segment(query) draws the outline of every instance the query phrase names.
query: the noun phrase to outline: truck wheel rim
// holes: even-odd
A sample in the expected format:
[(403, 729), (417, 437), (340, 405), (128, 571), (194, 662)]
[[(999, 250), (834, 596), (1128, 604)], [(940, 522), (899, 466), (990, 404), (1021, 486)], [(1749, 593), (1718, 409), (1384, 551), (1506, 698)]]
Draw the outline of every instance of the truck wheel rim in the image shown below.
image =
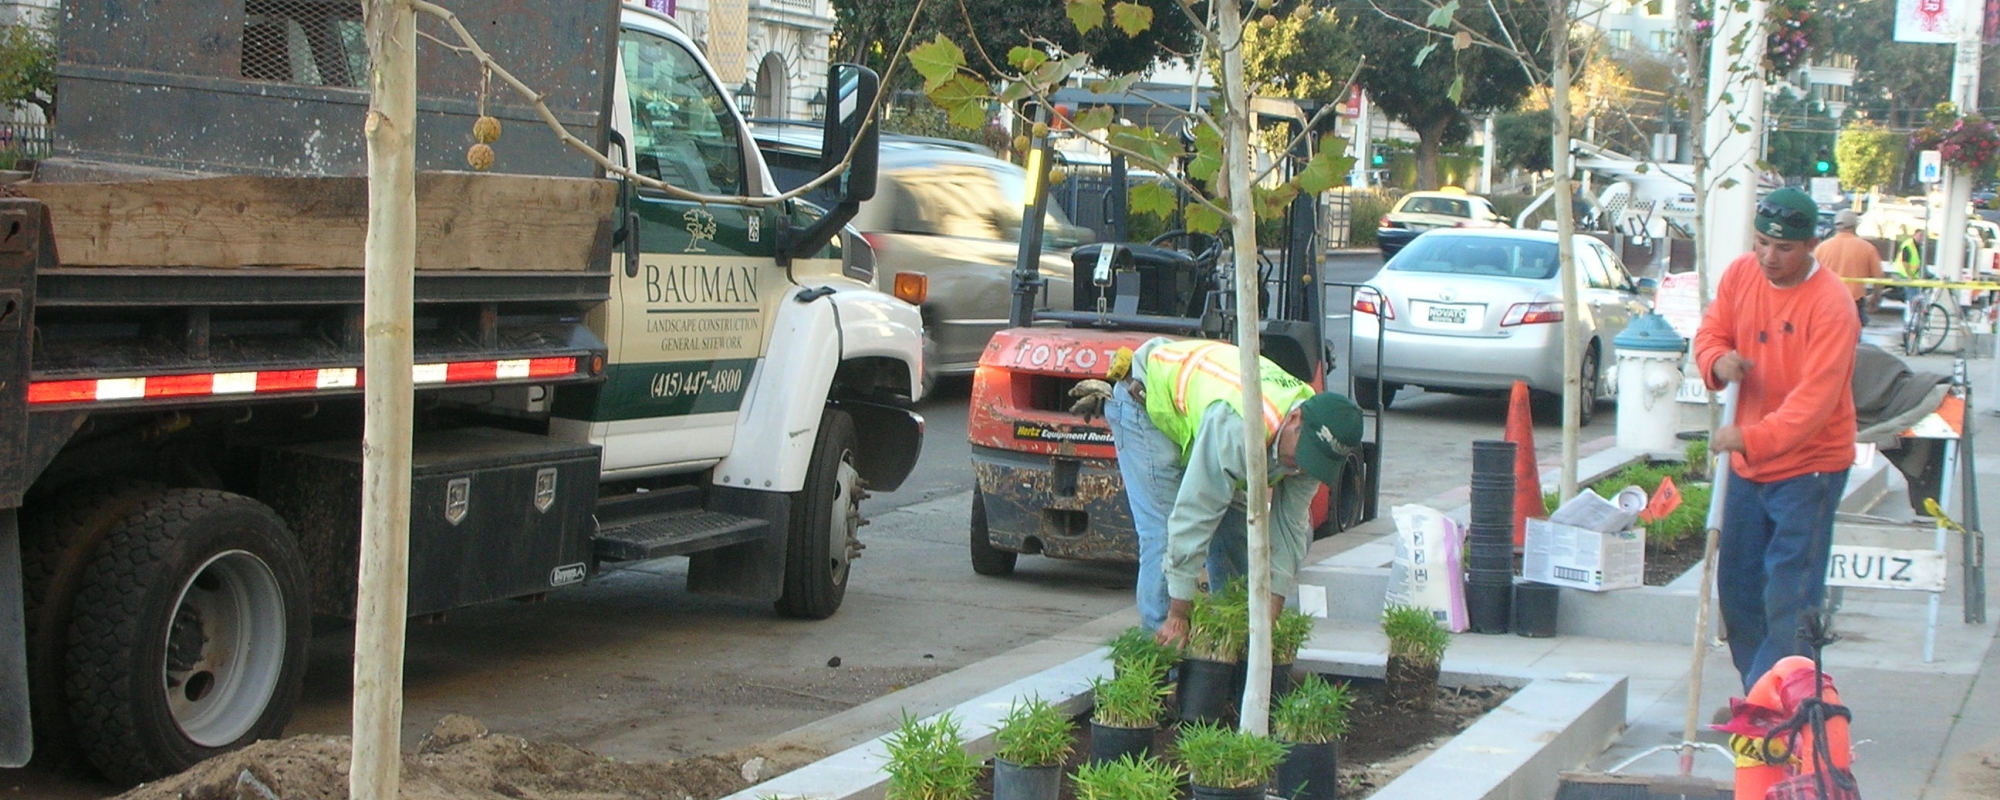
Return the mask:
[(266, 708), (282, 671), (286, 625), (282, 595), (273, 572), (263, 560), (247, 551), (235, 550), (214, 555), (197, 570), (182, 588), (168, 626), (160, 684), (174, 722), (188, 739), (205, 748), (231, 745), (253, 727)]
[(852, 462), (851, 453), (844, 453), (835, 475), (835, 497), (829, 518), (828, 551), (832, 561), (830, 566), (833, 583), (837, 585), (845, 581), (848, 569), (859, 547), (858, 534), (861, 520), (858, 495), (860, 476)]

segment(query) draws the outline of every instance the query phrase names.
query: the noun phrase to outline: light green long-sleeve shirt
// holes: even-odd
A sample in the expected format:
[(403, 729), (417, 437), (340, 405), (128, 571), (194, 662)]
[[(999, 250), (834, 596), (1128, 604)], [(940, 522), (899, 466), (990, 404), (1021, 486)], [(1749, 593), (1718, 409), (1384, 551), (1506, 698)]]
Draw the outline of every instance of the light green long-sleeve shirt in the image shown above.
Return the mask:
[[(1198, 573), (1204, 565), (1209, 543), (1225, 513), (1245, 483), (1246, 449), (1241, 416), (1225, 402), (1215, 402), (1204, 411), (1191, 446), (1185, 470), (1167, 526), (1167, 550), (1164, 568), (1170, 598), (1190, 601), (1196, 594)], [(1304, 473), (1282, 467), (1276, 459), (1275, 441), (1266, 451), (1268, 476), (1282, 476), (1273, 489), (1270, 516), (1271, 592), (1290, 597), (1310, 539), (1310, 502), (1320, 483)]]

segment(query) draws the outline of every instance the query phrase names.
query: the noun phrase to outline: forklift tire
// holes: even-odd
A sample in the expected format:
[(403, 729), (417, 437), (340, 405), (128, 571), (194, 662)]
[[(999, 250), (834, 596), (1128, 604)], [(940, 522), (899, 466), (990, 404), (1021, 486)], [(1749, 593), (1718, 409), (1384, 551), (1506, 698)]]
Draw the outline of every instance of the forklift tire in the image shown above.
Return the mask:
[(970, 522), (970, 556), (975, 573), (988, 576), (1004, 576), (1014, 573), (1018, 557), (1018, 553), (997, 549), (991, 543), (983, 494), (975, 487)]
[(1350, 529), (1361, 524), (1365, 506), (1363, 494), (1363, 462), (1358, 456), (1350, 455), (1341, 477), (1339, 486), (1329, 493), (1327, 516), (1312, 534), (1316, 541)]
[(816, 620), (831, 617), (842, 605), (853, 559), (859, 549), (857, 533), (861, 521), (859, 506), (864, 491), (855, 464), (858, 442), (852, 418), (843, 411), (829, 409), (823, 412), (804, 487), (793, 499), (787, 543), (783, 592), (774, 607), (785, 616)]
[(309, 612), (298, 548), (278, 515), (252, 498), (214, 490), (165, 488), (140, 501), (110, 532), (82, 574), (67, 644), (66, 661), (70, 720), (82, 751), (108, 779), (128, 785), (181, 772), (202, 760), (281, 734), (300, 695), (309, 634)]
[(67, 695), (64, 689), (64, 653), (78, 585), (87, 562), (112, 527), (121, 521), (135, 504), (159, 490), (158, 485), (135, 481), (117, 481), (71, 487), (33, 503), (20, 522), (31, 712), (37, 764), (66, 766), (80, 756), (69, 724)]

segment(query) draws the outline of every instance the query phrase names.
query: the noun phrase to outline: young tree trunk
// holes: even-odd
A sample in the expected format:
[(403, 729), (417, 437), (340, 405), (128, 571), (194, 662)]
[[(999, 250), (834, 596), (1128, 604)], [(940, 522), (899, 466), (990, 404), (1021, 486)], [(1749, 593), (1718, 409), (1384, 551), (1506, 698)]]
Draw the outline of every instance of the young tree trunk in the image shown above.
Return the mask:
[(1574, 249), (1572, 239), (1575, 227), (1569, 146), (1571, 125), (1569, 114), (1570, 79), (1568, 33), (1573, 20), (1569, 0), (1552, 0), (1550, 25), (1555, 55), (1551, 104), (1552, 127), (1552, 168), (1554, 172), (1559, 261), (1562, 298), (1564, 306), (1564, 369), (1560, 485), (1560, 497), (1565, 503), (1578, 492), (1578, 436), (1580, 403), (1593, 401), (1581, 396), (1580, 372), (1584, 356), (1581, 338), (1583, 320), (1580, 311)]
[[(1259, 360), (1260, 344), (1258, 304), (1260, 276), (1250, 178), (1253, 167), (1250, 150), (1253, 120), (1242, 60), (1243, 22), (1238, 3), (1224, 3), (1217, 6), (1221, 42), (1222, 86), (1226, 103), (1223, 170), (1232, 225), (1239, 373), (1243, 377), (1243, 409), (1262, 409)], [(1247, 556), (1249, 641), (1246, 668), (1248, 674), (1239, 719), (1243, 731), (1261, 735), (1268, 733), (1270, 662), (1270, 605), (1269, 492), (1254, 490), (1247, 492)], [(1264, 447), (1247, 447), (1244, 481), (1247, 486), (1262, 487), (1268, 484)], [(1242, 414), (1246, 442), (1264, 442), (1267, 434), (1261, 413)]]
[(1419, 190), (1435, 190), (1440, 187), (1439, 166), (1441, 151), (1441, 140), (1450, 122), (1446, 119), (1418, 130), (1419, 138), (1415, 151), (1416, 173), (1416, 185)]
[(407, 0), (369, 0), (364, 7), (373, 94), (365, 123), (369, 181), (369, 220), (365, 243), (363, 491), (352, 714), (353, 749), (349, 791), (351, 800), (396, 800), (399, 796), (400, 738), (404, 634), (406, 618), (413, 391), (413, 350), (412, 317), (416, 231), (414, 131), (416, 106), (414, 9)]

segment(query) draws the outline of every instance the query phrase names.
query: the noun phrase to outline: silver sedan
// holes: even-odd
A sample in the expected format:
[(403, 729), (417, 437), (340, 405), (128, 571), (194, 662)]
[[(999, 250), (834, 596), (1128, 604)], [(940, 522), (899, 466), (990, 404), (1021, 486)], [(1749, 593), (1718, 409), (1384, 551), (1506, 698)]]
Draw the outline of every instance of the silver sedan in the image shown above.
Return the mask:
[[(1452, 393), (1485, 394), (1507, 391), (1516, 379), (1526, 381), (1545, 417), (1559, 409), (1563, 380), (1563, 308), (1558, 277), (1557, 235), (1550, 231), (1490, 230), (1434, 230), (1419, 236), (1387, 263), (1365, 288), (1355, 294), (1356, 401), (1365, 407), (1389, 408), (1397, 391), (1407, 386)], [(1614, 363), (1613, 340), (1631, 320), (1649, 310), (1635, 282), (1606, 244), (1579, 234), (1574, 239), (1586, 352), (1579, 379), (1592, 402), (1585, 403), (1580, 417), (1587, 425), (1597, 400), (1609, 399), (1616, 386), (1602, 379), (1604, 366)], [(1382, 364), (1378, 370), (1375, 355), (1376, 338), (1383, 338)], [(1383, 383), (1378, 397), (1374, 380), (1378, 373)]]

